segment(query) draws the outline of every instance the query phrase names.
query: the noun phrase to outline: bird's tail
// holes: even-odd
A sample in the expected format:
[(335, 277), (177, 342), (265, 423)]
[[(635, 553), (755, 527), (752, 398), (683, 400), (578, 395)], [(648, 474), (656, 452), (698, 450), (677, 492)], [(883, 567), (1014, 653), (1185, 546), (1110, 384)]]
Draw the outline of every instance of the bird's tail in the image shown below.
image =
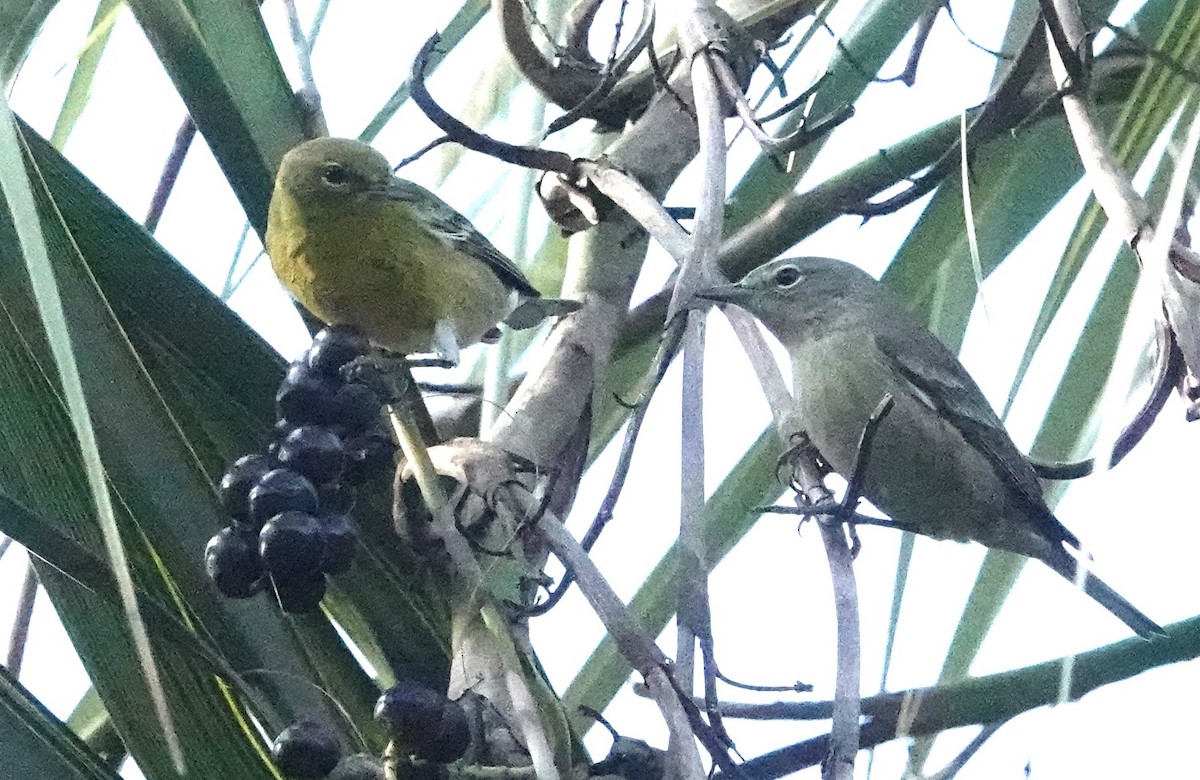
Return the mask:
[[(1166, 636), (1166, 632), (1156, 623), (1149, 618), (1102, 580), (1093, 574), (1087, 572), (1082, 584), (1083, 591), (1094, 600), (1122, 621), (1141, 637), (1147, 639)], [(1073, 584), (1079, 585), (1080, 572), (1079, 561), (1060, 546), (1053, 560), (1046, 561), (1055, 571)]]

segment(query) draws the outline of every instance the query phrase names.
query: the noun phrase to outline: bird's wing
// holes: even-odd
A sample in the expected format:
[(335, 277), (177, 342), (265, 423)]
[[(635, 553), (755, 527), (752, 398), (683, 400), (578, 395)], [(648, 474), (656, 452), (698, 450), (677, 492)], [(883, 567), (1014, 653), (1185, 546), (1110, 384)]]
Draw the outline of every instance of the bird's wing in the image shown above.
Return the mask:
[(1032, 517), (1040, 517), (1057, 538), (1077, 547), (1079, 540), (1057, 520), (1046, 506), (1040, 484), (1029, 462), (1015, 446), (981, 391), (954, 356), (931, 333), (921, 330), (916, 337), (928, 340), (916, 350), (911, 343), (912, 329), (902, 334), (876, 333), (875, 339), (880, 352), (886, 356), (898, 372), (914, 389), (914, 394), (925, 401), (944, 419), (960, 432), (966, 442), (982, 454), (993, 466), (1000, 477), (1030, 509)]
[(397, 177), (391, 177), (386, 193), (388, 197), (406, 204), (414, 211), (421, 222), (437, 237), (462, 253), (486, 263), (501, 281), (526, 296), (537, 297), (539, 293), (512, 262), (489, 242), (468, 220), (432, 192), (410, 181)]

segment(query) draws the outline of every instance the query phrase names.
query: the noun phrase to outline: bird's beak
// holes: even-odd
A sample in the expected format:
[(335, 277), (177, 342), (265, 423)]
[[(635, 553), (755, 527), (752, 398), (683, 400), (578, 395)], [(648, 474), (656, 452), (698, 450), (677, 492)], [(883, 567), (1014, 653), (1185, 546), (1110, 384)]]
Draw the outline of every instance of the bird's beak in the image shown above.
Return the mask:
[(751, 297), (751, 291), (737, 284), (726, 284), (713, 286), (697, 292), (695, 296), (700, 299), (722, 303), (729, 303), (742, 304)]

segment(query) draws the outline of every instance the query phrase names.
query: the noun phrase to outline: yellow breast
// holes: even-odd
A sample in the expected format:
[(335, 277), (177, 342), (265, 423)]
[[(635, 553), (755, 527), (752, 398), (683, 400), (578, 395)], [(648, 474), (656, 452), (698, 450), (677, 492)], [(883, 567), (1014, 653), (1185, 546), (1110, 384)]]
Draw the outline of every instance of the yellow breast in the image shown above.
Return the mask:
[(266, 245), (275, 274), (298, 302), (324, 322), (357, 326), (377, 345), (403, 354), (433, 350), (435, 325), (439, 320), (450, 324), (461, 347), (475, 343), (511, 310), (516, 295), (481, 261), (455, 250), (425, 229), (402, 202), (362, 196), (350, 198), (345, 208), (304, 209), (291, 194), (277, 188), (271, 203)]

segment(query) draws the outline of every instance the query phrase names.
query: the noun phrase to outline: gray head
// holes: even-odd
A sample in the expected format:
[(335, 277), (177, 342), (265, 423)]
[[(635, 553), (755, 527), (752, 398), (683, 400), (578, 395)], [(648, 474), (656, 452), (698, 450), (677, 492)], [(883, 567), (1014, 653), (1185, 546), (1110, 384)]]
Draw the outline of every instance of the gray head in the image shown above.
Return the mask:
[(884, 291), (876, 280), (854, 265), (830, 258), (806, 257), (802, 258), (778, 258), (752, 270), (736, 283), (718, 286), (699, 292), (697, 296), (709, 300), (736, 304), (752, 313), (777, 336), (827, 322), (832, 318), (841, 318), (865, 313), (863, 305), (880, 296)]
[(357, 140), (337, 138), (320, 138), (305, 142), (291, 149), (283, 158), (277, 176), (277, 186), (287, 191), (300, 201), (336, 200), (360, 194), (385, 191), (392, 178), (392, 172), (387, 159), (380, 153), (368, 145)]

